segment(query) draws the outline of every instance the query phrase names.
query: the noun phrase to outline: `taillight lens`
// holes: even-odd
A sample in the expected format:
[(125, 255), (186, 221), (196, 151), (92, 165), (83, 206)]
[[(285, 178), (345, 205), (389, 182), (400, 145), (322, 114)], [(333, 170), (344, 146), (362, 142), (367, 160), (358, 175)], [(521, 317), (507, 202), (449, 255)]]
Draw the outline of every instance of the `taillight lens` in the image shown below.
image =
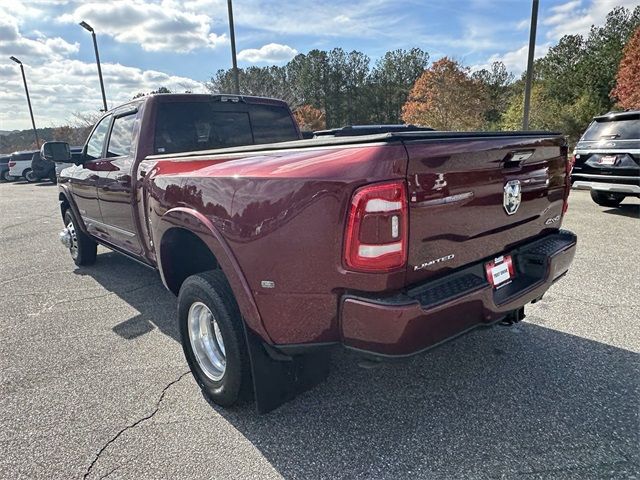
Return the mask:
[(576, 160), (576, 156), (574, 155), (572, 155), (567, 158), (566, 169), (567, 176), (568, 174), (569, 176), (572, 172), (574, 164), (575, 166)]
[(576, 161), (576, 155), (568, 156), (565, 164), (566, 178), (565, 189), (565, 193), (563, 205), (562, 216), (566, 213), (568, 209), (568, 198), (570, 193), (571, 185), (571, 175), (574, 165)]
[(354, 194), (351, 203), (346, 227), (344, 257), (347, 268), (360, 271), (371, 272), (385, 272), (405, 266), (407, 259), (408, 227), (408, 212), (406, 186), (403, 181), (369, 185), (358, 189)]
[(9, 161), (8, 164), (9, 167), (14, 167), (16, 164), (16, 162), (14, 161)]

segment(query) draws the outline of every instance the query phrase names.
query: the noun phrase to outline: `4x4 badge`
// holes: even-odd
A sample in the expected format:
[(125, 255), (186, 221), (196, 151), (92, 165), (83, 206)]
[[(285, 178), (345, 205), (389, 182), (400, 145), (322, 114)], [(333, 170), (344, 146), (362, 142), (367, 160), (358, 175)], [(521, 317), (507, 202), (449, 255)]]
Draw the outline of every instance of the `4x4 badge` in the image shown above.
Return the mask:
[(519, 207), (521, 202), (521, 184), (519, 180), (511, 180), (506, 183), (504, 187), (503, 206), (507, 214), (511, 215), (515, 214)]

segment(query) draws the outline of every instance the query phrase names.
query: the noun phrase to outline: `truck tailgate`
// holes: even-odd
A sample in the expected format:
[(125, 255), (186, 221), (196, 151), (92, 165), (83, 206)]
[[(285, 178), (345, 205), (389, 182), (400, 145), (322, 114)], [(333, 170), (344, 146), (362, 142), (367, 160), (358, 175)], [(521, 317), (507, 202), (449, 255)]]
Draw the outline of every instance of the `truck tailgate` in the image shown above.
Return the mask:
[(567, 153), (564, 137), (554, 134), (490, 135), (474, 134), (439, 141), (405, 140), (409, 160), (407, 174), (409, 201), (409, 238), (407, 272), (407, 284), (413, 284), (475, 262), (489, 258), (528, 239), (557, 230), (561, 223), (565, 196), (568, 192), (566, 167)]

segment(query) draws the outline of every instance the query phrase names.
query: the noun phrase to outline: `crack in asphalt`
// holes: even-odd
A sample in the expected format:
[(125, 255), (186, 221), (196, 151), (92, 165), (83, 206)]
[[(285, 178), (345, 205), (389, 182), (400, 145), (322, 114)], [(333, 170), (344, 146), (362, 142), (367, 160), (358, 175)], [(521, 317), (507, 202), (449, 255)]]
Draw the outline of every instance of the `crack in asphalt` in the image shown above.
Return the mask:
[[(110, 440), (106, 442), (98, 452), (84, 474), (83, 479), (87, 479), (91, 473), (93, 468), (101, 456), (104, 451), (122, 435), (127, 431), (132, 429), (155, 416), (159, 409), (168, 389), (177, 383), (190, 373), (189, 371), (183, 373), (177, 378), (164, 387), (153, 411), (149, 414), (139, 419), (133, 423), (123, 428), (114, 435)], [(105, 475), (103, 478), (113, 473), (114, 470)]]
[(111, 470), (106, 474), (100, 477), (99, 480), (103, 480), (108, 477), (110, 476), (122, 466), (120, 465), (117, 466)]

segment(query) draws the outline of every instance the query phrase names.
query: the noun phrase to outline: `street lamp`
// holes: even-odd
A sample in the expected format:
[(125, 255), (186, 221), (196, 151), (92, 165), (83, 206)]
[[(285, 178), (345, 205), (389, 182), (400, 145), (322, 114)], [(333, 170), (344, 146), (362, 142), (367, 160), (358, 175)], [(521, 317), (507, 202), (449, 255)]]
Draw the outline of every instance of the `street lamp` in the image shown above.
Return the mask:
[(230, 35), (232, 55), (233, 76), (234, 84), (235, 94), (240, 94), (239, 81), (239, 74), (237, 65), (236, 52), (235, 37), (233, 15), (232, 4), (232, 0), (228, 0), (228, 15), (229, 19)]
[(19, 64), (21, 71), (27, 99), (30, 115), (37, 148), (40, 148), (39, 140), (33, 114), (27, 83), (23, 65), (21, 61), (14, 56), (10, 56), (10, 59), (18, 64)]
[(105, 113), (108, 110), (105, 92), (102, 74), (99, 56), (96, 35), (94, 30), (89, 24), (83, 21), (78, 24), (91, 33), (93, 41), (94, 48), (97, 65), (100, 83), (101, 90), (104, 109)]
[(533, 66), (536, 38), (537, 20), (538, 14), (539, 0), (532, 0), (532, 11), (531, 18), (530, 35), (528, 53), (528, 59), (525, 86), (524, 106), (523, 113), (523, 130), (528, 130), (529, 128), (530, 100), (533, 76)]

